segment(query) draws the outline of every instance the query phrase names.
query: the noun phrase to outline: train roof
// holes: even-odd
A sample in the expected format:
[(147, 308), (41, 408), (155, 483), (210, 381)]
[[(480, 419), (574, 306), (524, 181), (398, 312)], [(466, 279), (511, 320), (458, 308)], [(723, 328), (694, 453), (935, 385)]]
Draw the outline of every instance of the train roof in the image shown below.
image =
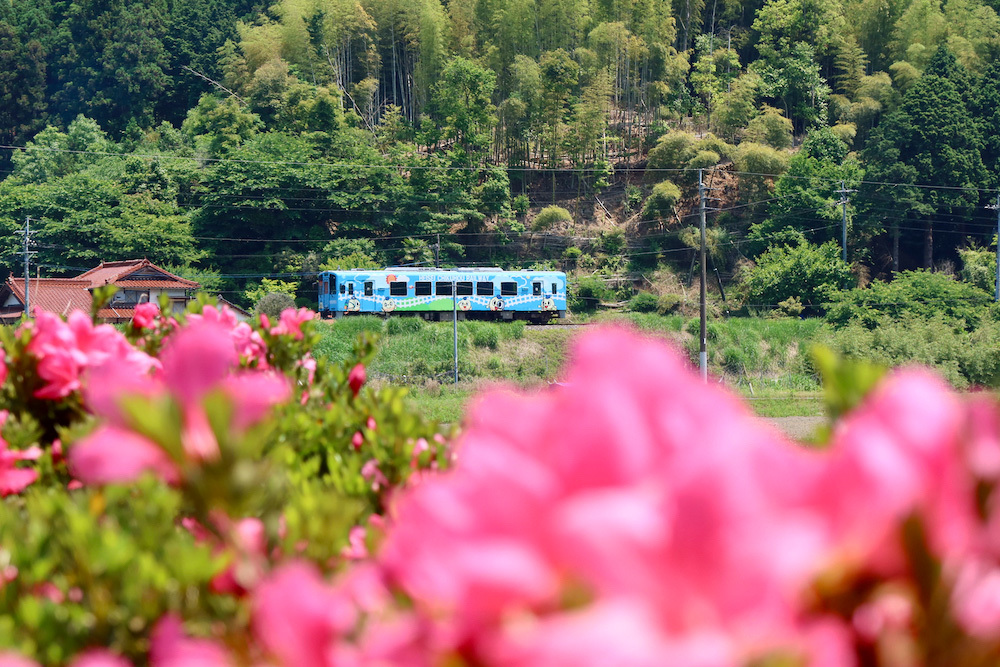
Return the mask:
[(518, 274), (547, 275), (564, 275), (564, 271), (524, 269), (506, 270), (495, 267), (467, 267), (441, 268), (387, 267), (382, 269), (366, 269), (360, 268), (328, 270), (320, 273), (365, 273), (369, 274), (390, 273), (420, 273), (424, 274), (435, 273), (495, 273)]

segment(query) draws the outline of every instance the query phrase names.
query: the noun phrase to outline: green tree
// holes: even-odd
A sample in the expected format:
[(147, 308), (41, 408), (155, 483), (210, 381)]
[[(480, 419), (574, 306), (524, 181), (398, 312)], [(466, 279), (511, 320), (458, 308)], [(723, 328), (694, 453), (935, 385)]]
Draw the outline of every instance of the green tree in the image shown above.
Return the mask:
[(822, 312), (827, 308), (832, 297), (839, 291), (853, 286), (856, 282), (849, 265), (839, 258), (839, 249), (833, 242), (818, 246), (804, 242), (796, 246), (780, 246), (769, 249), (758, 258), (753, 266), (744, 270), (739, 276), (739, 289), (748, 308), (771, 308), (788, 299), (794, 297), (810, 310)]
[[(980, 153), (981, 139), (978, 128), (951, 79), (926, 73), (907, 92), (899, 108), (885, 117), (875, 131), (863, 155), (866, 166), (866, 183), (858, 189), (864, 213), (890, 224), (893, 231), (893, 263), (898, 268), (902, 252), (913, 245), (913, 235), (907, 235), (906, 246), (900, 249), (900, 227), (923, 226), (922, 266), (930, 269), (935, 263), (935, 228), (953, 232), (950, 252), (968, 231), (966, 225), (978, 200), (976, 188), (983, 183), (984, 169)], [(887, 186), (881, 183), (895, 183), (918, 187)]]

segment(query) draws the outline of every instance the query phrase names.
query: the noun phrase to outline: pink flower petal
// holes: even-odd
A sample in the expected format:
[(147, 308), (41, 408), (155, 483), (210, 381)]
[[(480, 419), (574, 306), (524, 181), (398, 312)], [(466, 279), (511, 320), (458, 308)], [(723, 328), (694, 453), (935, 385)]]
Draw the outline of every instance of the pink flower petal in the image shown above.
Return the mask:
[(72, 446), (68, 456), (68, 464), (75, 477), (88, 484), (103, 484), (127, 482), (136, 479), (145, 471), (153, 471), (167, 481), (173, 483), (179, 479), (179, 472), (162, 448), (151, 441), (133, 432), (113, 426), (101, 426), (93, 433)]

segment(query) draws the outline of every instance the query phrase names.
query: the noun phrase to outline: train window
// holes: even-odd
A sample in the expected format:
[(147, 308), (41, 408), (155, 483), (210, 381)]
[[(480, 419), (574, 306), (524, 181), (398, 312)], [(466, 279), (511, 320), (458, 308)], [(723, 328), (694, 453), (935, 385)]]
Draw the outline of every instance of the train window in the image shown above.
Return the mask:
[(436, 295), (441, 296), (452, 296), (452, 283), (445, 281), (441, 281), (435, 283), (435, 291)]
[(558, 290), (558, 284), (554, 282), (551, 285), (551, 291), (553, 295), (557, 294)]
[(516, 296), (518, 292), (516, 282), (501, 282), (501, 296)]
[(467, 296), (473, 294), (473, 283), (470, 281), (461, 281), (457, 283), (457, 287), (456, 294), (459, 296)]
[(494, 284), (491, 282), (476, 282), (476, 294), (482, 296), (493, 296), (494, 292)]
[[(345, 294), (346, 290), (346, 288), (345, 284), (342, 283), (340, 286), (340, 292), (341, 294)], [(353, 287), (352, 289), (352, 294), (353, 292)]]
[(407, 296), (407, 283), (404, 281), (393, 281), (389, 283), (390, 296)]
[(364, 284), (364, 296), (373, 296), (373, 281), (366, 281)]
[(354, 292), (354, 285), (355, 284), (352, 283), (348, 284), (348, 294), (353, 296)]
[(432, 294), (432, 286), (431, 282), (427, 281), (420, 281), (415, 283), (415, 296), (427, 296)]
[(542, 283), (538, 282), (534, 282), (532, 288), (532, 292), (534, 296), (541, 296), (542, 292)]

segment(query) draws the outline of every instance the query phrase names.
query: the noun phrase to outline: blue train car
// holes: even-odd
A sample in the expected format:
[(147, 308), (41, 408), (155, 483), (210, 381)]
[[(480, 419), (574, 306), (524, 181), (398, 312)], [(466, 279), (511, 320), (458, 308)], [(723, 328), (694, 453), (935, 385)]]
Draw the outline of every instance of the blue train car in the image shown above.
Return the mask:
[(415, 315), (430, 319), (451, 319), (453, 308), (460, 319), (526, 319), (541, 322), (566, 315), (566, 277), (564, 273), (552, 271), (504, 271), (494, 268), (427, 269), (423, 268), (388, 268), (383, 270), (342, 270), (321, 272), (319, 276), (319, 312), (324, 317), (341, 317), (354, 314)]

